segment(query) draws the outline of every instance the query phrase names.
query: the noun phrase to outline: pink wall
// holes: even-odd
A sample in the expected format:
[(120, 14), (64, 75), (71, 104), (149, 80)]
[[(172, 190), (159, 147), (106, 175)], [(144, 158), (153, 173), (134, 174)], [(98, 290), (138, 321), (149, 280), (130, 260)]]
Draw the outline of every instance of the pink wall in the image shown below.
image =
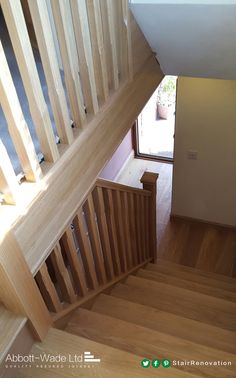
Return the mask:
[(115, 152), (110, 160), (106, 165), (100, 174), (101, 178), (109, 180), (113, 180), (119, 172), (125, 162), (129, 156), (133, 148), (132, 145), (132, 137), (131, 130), (130, 130), (125, 137)]

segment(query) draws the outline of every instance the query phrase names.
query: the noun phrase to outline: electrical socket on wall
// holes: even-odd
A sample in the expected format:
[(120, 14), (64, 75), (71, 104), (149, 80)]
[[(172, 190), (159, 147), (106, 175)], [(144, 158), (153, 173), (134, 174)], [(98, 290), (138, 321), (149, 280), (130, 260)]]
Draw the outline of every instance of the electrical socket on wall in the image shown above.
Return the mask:
[(187, 153), (187, 158), (191, 160), (197, 160), (198, 158), (198, 151), (194, 150), (188, 150)]

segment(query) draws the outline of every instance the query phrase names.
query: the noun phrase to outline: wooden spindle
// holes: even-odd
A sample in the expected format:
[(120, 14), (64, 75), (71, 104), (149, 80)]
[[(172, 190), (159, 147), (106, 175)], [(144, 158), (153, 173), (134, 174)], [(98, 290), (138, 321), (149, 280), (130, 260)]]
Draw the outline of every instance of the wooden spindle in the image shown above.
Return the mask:
[(102, 26), (102, 18), (101, 13), (100, 4), (99, 0), (87, 0), (87, 8), (89, 19), (89, 23), (91, 38), (93, 57), (95, 72), (95, 76), (98, 93), (99, 98), (104, 101), (108, 100), (109, 92), (107, 65), (104, 44), (104, 40)]
[(132, 52), (131, 31), (130, 12), (128, 4), (128, 0), (122, 0), (122, 4), (123, 24), (124, 43), (123, 46), (124, 59), (127, 59), (127, 62), (124, 63), (128, 65), (128, 70), (129, 80), (131, 81), (133, 78), (133, 56)]
[(126, 252), (128, 264), (128, 268), (132, 269), (133, 265), (132, 247), (131, 242), (131, 234), (129, 224), (129, 212), (127, 196), (127, 192), (122, 192), (121, 195), (121, 201), (123, 212), (124, 236), (123, 234), (126, 246)]
[(148, 251), (147, 252), (146, 238), (146, 230), (145, 215), (145, 211), (144, 196), (142, 195), (141, 194), (139, 198), (141, 210), (141, 233), (142, 241), (143, 257), (145, 261)]
[(156, 173), (149, 172), (145, 172), (140, 180), (143, 185), (143, 188), (151, 192), (151, 195), (149, 199), (149, 213), (150, 235), (150, 246), (151, 256), (153, 260), (153, 262), (156, 260), (157, 256), (157, 233), (156, 226), (157, 228), (156, 221), (156, 206), (157, 180), (159, 175)]
[(141, 261), (144, 261), (145, 259), (145, 245), (144, 234), (145, 232), (143, 218), (142, 198), (142, 197), (140, 194), (137, 197), (137, 205), (138, 209), (139, 227), (140, 238), (141, 250)]
[[(109, 90), (114, 90), (114, 71), (112, 53), (112, 48), (111, 43), (109, 26), (108, 19), (108, 12), (106, 0), (99, 0), (101, 13), (102, 21), (102, 27), (104, 42), (104, 50), (106, 59), (107, 73), (108, 78)], [(118, 73), (115, 78), (118, 87)]]
[(75, 293), (67, 267), (65, 265), (64, 260), (62, 254), (61, 248), (59, 243), (57, 243), (50, 255), (50, 257), (57, 281), (61, 291), (63, 301), (70, 303), (74, 303), (75, 302), (77, 297)]
[(134, 200), (134, 194), (132, 193), (127, 193), (128, 199), (128, 209), (130, 225), (130, 230), (132, 249), (132, 253), (134, 265), (137, 265), (138, 263), (138, 245), (137, 247), (138, 231), (137, 233), (135, 218), (136, 218)]
[(137, 193), (134, 198), (135, 214), (135, 221), (137, 233), (137, 242), (138, 260), (140, 264), (143, 260), (143, 250), (142, 246), (141, 229), (141, 210), (139, 200), (139, 196)]
[(84, 106), (85, 106), (84, 101), (81, 85), (79, 74), (79, 67), (78, 58), (74, 33), (73, 24), (69, 0), (58, 0), (51, 2), (60, 47), (63, 64), (64, 71), (65, 75), (65, 80), (74, 122), (76, 127), (82, 127), (86, 120), (86, 116)]
[(28, 0), (29, 7), (37, 40), (37, 42), (41, 57), (48, 88), (48, 92), (59, 137), (61, 143), (71, 144), (74, 138), (71, 127), (71, 123), (67, 106), (65, 94), (60, 73), (58, 61), (49, 18), (46, 1), (44, 0)]
[(74, 29), (76, 39), (77, 49), (79, 53), (80, 70), (84, 96), (85, 101), (88, 114), (89, 113), (97, 113), (99, 109), (98, 102), (93, 58), (90, 35), (88, 19), (86, 4), (85, 0), (70, 0)]
[(27, 181), (35, 182), (42, 178), (42, 173), (35, 150), (29, 130), (24, 117), (12, 78), (7, 62), (1, 41), (0, 42), (0, 92), (1, 104), (8, 126), (9, 133), (15, 148)]
[(3, 193), (5, 204), (15, 204), (18, 202), (19, 196), (19, 185), (13, 168), (10, 159), (6, 150), (0, 138), (0, 192)]
[(58, 295), (54, 285), (48, 272), (48, 268), (45, 262), (37, 273), (35, 277), (36, 281), (38, 285), (43, 298), (49, 310), (50, 311), (58, 313), (61, 309), (62, 311), (62, 303), (61, 303)]
[(81, 296), (84, 296), (88, 293), (86, 281), (82, 265), (80, 262), (78, 257), (76, 248), (71, 227), (68, 227), (65, 233), (62, 237), (62, 241), (66, 255), (70, 264), (71, 271), (74, 282)]
[(150, 223), (149, 212), (149, 198), (150, 197), (146, 196), (144, 198), (144, 207), (145, 215), (144, 213), (145, 219), (145, 234), (146, 252), (146, 258), (148, 258), (151, 256), (150, 251), (150, 226), (149, 221)]
[(78, 211), (76, 216), (73, 221), (73, 224), (75, 228), (75, 232), (79, 242), (79, 248), (85, 271), (87, 280), (90, 289), (96, 289), (98, 286), (98, 282), (95, 269), (92, 252), (87, 234), (87, 230), (85, 228), (84, 221), (84, 217), (82, 208), (81, 207)]
[(59, 153), (57, 148), (49, 115), (46, 103), (45, 102), (44, 97), (39, 78), (27, 29), (21, 5), (20, 0), (2, 0), (1, 5), (15, 54), (22, 79), (29, 104), (30, 110), (40, 145), (45, 161), (54, 162), (59, 158)]
[(118, 190), (114, 190), (113, 193), (114, 212), (115, 216), (116, 230), (118, 237), (118, 243), (120, 254), (120, 259), (122, 271), (125, 272), (128, 270), (128, 261), (126, 251), (126, 245), (124, 237), (124, 233), (123, 214), (123, 210), (121, 200), (120, 191)]
[(110, 189), (105, 189), (103, 190), (104, 194), (104, 198), (105, 206), (108, 222), (107, 221), (111, 248), (114, 267), (115, 272), (117, 275), (121, 274), (121, 268), (119, 250), (118, 242), (117, 237), (117, 232), (115, 220), (114, 204), (113, 203), (112, 190)]
[(110, 242), (109, 239), (107, 221), (105, 211), (103, 195), (102, 190), (100, 187), (96, 187), (93, 191), (93, 197), (97, 218), (100, 237), (103, 252), (104, 262), (106, 270), (107, 275), (111, 280), (114, 276), (114, 270), (112, 258)]
[(119, 78), (118, 59), (117, 42), (116, 38), (115, 29), (115, 23), (114, 14), (115, 16), (114, 4), (113, 0), (106, 0), (107, 6), (108, 25), (109, 29), (109, 33), (111, 49), (112, 57), (112, 68), (113, 80), (114, 88), (116, 91), (119, 87)]
[(92, 195), (90, 194), (87, 199), (84, 206), (84, 210), (90, 239), (91, 247), (93, 252), (95, 264), (98, 280), (100, 284), (103, 284), (107, 282), (106, 272), (105, 272), (103, 255), (97, 224), (95, 218), (95, 212), (93, 200)]

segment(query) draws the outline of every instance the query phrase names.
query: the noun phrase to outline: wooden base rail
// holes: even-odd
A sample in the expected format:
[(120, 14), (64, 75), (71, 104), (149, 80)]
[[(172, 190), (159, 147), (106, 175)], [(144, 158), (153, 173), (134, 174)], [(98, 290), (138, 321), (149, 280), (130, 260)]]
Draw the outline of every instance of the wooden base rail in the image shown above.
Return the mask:
[(73, 311), (79, 306), (83, 306), (88, 303), (92, 303), (89, 301), (93, 301), (101, 292), (107, 293), (107, 291), (111, 290), (113, 286), (115, 286), (117, 283), (122, 281), (126, 279), (129, 275), (134, 274), (141, 268), (143, 268), (149, 263), (151, 259), (147, 259), (142, 263), (136, 266), (124, 273), (103, 285), (99, 286), (99, 288), (95, 290), (91, 291), (89, 291), (87, 295), (84, 297), (77, 297), (77, 300), (71, 304), (67, 303), (63, 303), (62, 306), (61, 311), (56, 313), (51, 314), (53, 323), (57, 325), (57, 324), (61, 324), (61, 320)]
[(153, 261), (156, 253), (156, 237), (153, 233), (156, 227), (152, 227), (154, 196), (156, 192), (156, 181), (157, 175), (146, 172), (141, 179), (144, 185), (149, 185), (149, 190), (137, 189), (103, 180), (98, 180), (82, 206), (79, 207), (65, 231), (35, 276), (36, 281), (46, 306), (51, 313), (58, 314), (57, 318), (69, 308), (74, 308), (78, 304), (112, 284), (137, 267), (148, 261)]

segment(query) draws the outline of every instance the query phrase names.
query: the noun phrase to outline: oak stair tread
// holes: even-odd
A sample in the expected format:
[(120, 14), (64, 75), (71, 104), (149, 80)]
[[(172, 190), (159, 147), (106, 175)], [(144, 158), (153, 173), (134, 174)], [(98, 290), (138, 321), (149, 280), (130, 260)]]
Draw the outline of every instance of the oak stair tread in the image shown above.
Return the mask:
[(186, 289), (196, 291), (201, 293), (236, 302), (236, 290), (235, 292), (212, 286), (196, 282), (197, 281), (192, 281), (171, 275), (170, 274), (157, 271), (152, 271), (144, 269), (139, 269), (136, 275), (138, 277), (164, 283)]
[(167, 260), (161, 259), (157, 259), (155, 264), (149, 263), (146, 267), (147, 270), (155, 271), (164, 273), (199, 283), (204, 284), (225, 290), (229, 290), (235, 292), (236, 290), (236, 278), (232, 277), (225, 276), (225, 275), (207, 271), (200, 270), (192, 267), (174, 263)]
[(27, 320), (26, 318), (16, 315), (9, 311), (2, 305), (0, 305), (0, 336), (1, 334), (0, 341), (0, 361), (1, 363), (12, 345), (15, 339), (25, 324)]
[(217, 327), (197, 321), (179, 316), (166, 311), (161, 311), (155, 308), (136, 303), (110, 295), (104, 294), (100, 294), (97, 298), (92, 307), (93, 311), (106, 315), (112, 316), (118, 319), (126, 321), (158, 331), (185, 339), (200, 344), (211, 347), (231, 353), (236, 353), (236, 334), (234, 332)]
[[(54, 370), (49, 367), (44, 367), (43, 369), (34, 367), (22, 369), (20, 377), (48, 378), (65, 377), (63, 378), (74, 377), (82, 377), (86, 378), (93, 377), (111, 378), (134, 377), (138, 377), (143, 378), (144, 372), (140, 365), (143, 356), (138, 356), (134, 354), (122, 351), (106, 345), (63, 331), (51, 328), (43, 343), (35, 343), (30, 353), (38, 356), (44, 353), (54, 355), (54, 356), (59, 354), (67, 356), (69, 353), (72, 357), (80, 355), (85, 351), (90, 351), (97, 358), (101, 358), (101, 362), (97, 364), (95, 368), (69, 368), (65, 363), (63, 368), (57, 368)], [(145, 377), (156, 377), (156, 369), (150, 369), (145, 369)], [(162, 378), (169, 377), (168, 369), (163, 369), (159, 371), (158, 376)], [(175, 378), (192, 378), (196, 375), (188, 374), (185, 375), (176, 373)]]
[(126, 280), (124, 284), (119, 284), (115, 286), (111, 292), (112, 295), (138, 303), (156, 308), (163, 311), (167, 311), (180, 316), (203, 322), (232, 331), (236, 331), (236, 304), (230, 301), (225, 300), (195, 292), (185, 289), (149, 280), (135, 276), (129, 276)]
[[(80, 309), (75, 312), (66, 328), (66, 331), (124, 351), (135, 354), (138, 356), (142, 356), (151, 360), (155, 358), (162, 359), (169, 358), (171, 361), (178, 360), (219, 361), (217, 360), (230, 361), (234, 365), (236, 361), (236, 355), (231, 354), (185, 340), (181, 338), (173, 336), (138, 325), (109, 316), (84, 309)], [(173, 376), (178, 376), (177, 370), (184, 377), (184, 372), (207, 378), (212, 377), (216, 378), (229, 377), (235, 377), (235, 372), (230, 366), (213, 367), (209, 368), (198, 366), (192, 366), (176, 367), (172, 366), (173, 372)]]

